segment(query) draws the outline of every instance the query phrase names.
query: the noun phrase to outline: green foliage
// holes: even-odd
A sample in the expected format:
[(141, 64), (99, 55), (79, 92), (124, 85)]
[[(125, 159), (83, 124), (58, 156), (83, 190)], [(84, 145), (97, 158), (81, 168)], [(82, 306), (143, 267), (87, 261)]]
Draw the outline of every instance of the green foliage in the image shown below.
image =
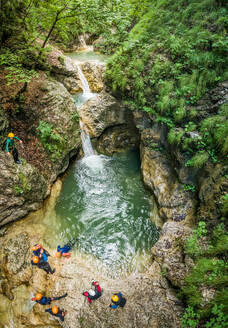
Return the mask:
[(205, 328), (223, 328), (227, 327), (228, 315), (223, 312), (224, 306), (223, 304), (217, 305), (216, 303), (212, 309), (212, 313), (214, 317), (213, 317), (206, 323)]
[(228, 213), (228, 193), (226, 193), (222, 198), (222, 214), (225, 215)]
[(18, 185), (14, 185), (14, 190), (16, 193), (17, 194), (23, 194), (23, 188), (22, 190), (21, 186)]
[(209, 155), (208, 152), (204, 151), (200, 151), (189, 160), (185, 163), (185, 166), (190, 166), (194, 167), (199, 168), (203, 167), (208, 160), (209, 159)]
[[(186, 242), (185, 249), (186, 253), (193, 257), (195, 261), (195, 265), (191, 271), (186, 277), (184, 286), (181, 289), (181, 293), (187, 302), (188, 306), (182, 320), (182, 326), (185, 327), (197, 324), (204, 323), (203, 327), (225, 327), (228, 319), (226, 314), (228, 311), (228, 292), (226, 288), (228, 281), (228, 266), (225, 260), (228, 247), (228, 235), (225, 229), (225, 225), (222, 223), (216, 226), (209, 239), (207, 228), (204, 221), (200, 221), (197, 229), (194, 230), (192, 235)], [(203, 288), (209, 289), (214, 291), (214, 296), (208, 301), (206, 306), (202, 306), (202, 292)]]
[(189, 122), (185, 125), (185, 131), (187, 132), (191, 132), (195, 130), (196, 128), (196, 124), (191, 121)]
[(31, 190), (31, 186), (30, 188), (28, 177), (26, 176), (21, 172), (18, 175), (19, 180), (18, 185), (17, 183), (14, 187), (14, 191), (15, 189), (16, 194), (23, 194), (30, 191)]
[(71, 119), (72, 121), (76, 123), (78, 123), (80, 119), (80, 117), (77, 111), (76, 110), (73, 114), (72, 112)]
[(186, 191), (190, 191), (195, 192), (195, 186), (190, 184), (183, 184), (183, 189)]
[(9, 85), (13, 83), (29, 82), (33, 77), (37, 77), (39, 75), (32, 69), (28, 69), (23, 66), (23, 62), (25, 59), (25, 54), (21, 51), (16, 54), (7, 49), (3, 49), (2, 53), (0, 55), (0, 66), (6, 66), (7, 68), (8, 73), (6, 76), (7, 81), (7, 85)]
[(209, 158), (215, 164), (219, 158), (225, 158), (228, 150), (228, 132), (227, 107), (216, 113), (218, 120), (210, 130), (206, 130), (206, 121), (201, 129), (201, 120), (207, 120), (210, 113), (202, 113), (195, 108), (190, 107), (195, 103), (222, 79), (228, 63), (226, 54), (227, 48), (227, 42), (225, 29), (227, 28), (227, 12), (222, 1), (215, 4), (215, 0), (189, 1), (181, 0), (176, 2), (169, 0), (155, 0), (151, 6), (145, 7), (147, 11), (130, 32), (126, 41), (120, 45), (117, 51), (108, 63), (106, 73), (107, 81), (115, 92), (133, 104), (132, 108), (141, 109), (156, 117), (162, 117), (170, 122), (169, 127), (176, 127), (169, 131), (168, 139), (171, 144), (177, 143), (176, 137), (178, 129), (184, 129), (186, 133), (194, 131), (202, 133), (202, 140), (198, 143), (180, 135), (179, 140), (183, 141), (183, 150), (198, 154), (188, 164), (201, 168)]
[(193, 307), (189, 306), (185, 309), (185, 312), (182, 318), (181, 325), (182, 328), (197, 328), (199, 323), (200, 315), (194, 311)]
[(200, 221), (196, 230), (195, 228), (192, 235), (186, 242), (185, 249), (186, 253), (192, 256), (200, 255), (202, 251), (200, 246), (199, 245), (199, 239), (205, 236), (207, 233), (206, 225), (204, 221)]
[(64, 149), (66, 144), (66, 140), (57, 133), (54, 132), (52, 127), (49, 123), (42, 121), (40, 121), (40, 123), (37, 129), (40, 133), (40, 135), (41, 141), (44, 146), (52, 155), (52, 160), (54, 160), (61, 157), (63, 149)]
[(59, 55), (58, 59), (61, 65), (64, 65), (64, 57), (60, 56)]
[(228, 107), (224, 106), (220, 109), (221, 113), (220, 115), (211, 116), (203, 121), (201, 127), (201, 131), (203, 134), (205, 138), (210, 139), (211, 143), (217, 148), (219, 152), (223, 155), (227, 154), (228, 150), (228, 119), (227, 121), (228, 116), (227, 112), (227, 108)]

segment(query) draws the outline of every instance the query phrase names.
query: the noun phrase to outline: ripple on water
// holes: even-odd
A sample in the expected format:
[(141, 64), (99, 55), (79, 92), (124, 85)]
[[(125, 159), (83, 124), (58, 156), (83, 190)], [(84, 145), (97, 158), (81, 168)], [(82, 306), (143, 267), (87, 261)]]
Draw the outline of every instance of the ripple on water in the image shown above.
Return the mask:
[(72, 165), (63, 183), (63, 189), (57, 201), (55, 211), (55, 229), (53, 238), (63, 243), (73, 238), (78, 238), (77, 249), (88, 254), (94, 255), (109, 267), (121, 270), (128, 270), (130, 266), (133, 270), (137, 265), (137, 261), (142, 262), (142, 258), (148, 258), (149, 251), (156, 241), (159, 233), (158, 230), (150, 219), (151, 213), (151, 206), (148, 195), (145, 190), (141, 178), (138, 154), (134, 150), (123, 155), (112, 158), (102, 155), (97, 155), (86, 157)]

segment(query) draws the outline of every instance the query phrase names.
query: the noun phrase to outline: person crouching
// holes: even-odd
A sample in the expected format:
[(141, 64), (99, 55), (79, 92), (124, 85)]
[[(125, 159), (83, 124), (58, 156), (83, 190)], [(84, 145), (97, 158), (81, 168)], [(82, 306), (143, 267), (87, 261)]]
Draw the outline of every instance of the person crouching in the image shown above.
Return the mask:
[(67, 313), (68, 312), (63, 309), (58, 308), (55, 304), (52, 308), (46, 309), (45, 308), (45, 312), (49, 312), (52, 315), (58, 318), (63, 322), (64, 320), (64, 318)]
[(82, 295), (85, 295), (83, 296), (87, 297), (89, 303), (91, 304), (93, 300), (95, 300), (99, 298), (102, 294), (102, 291), (100, 286), (98, 282), (96, 281), (92, 281), (92, 285), (94, 288), (95, 289), (91, 289), (88, 291), (83, 292)]

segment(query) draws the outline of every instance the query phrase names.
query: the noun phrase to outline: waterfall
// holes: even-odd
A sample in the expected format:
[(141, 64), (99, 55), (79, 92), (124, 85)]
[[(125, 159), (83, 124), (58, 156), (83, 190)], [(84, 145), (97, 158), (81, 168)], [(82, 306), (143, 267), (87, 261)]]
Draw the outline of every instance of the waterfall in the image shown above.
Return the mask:
[[(80, 119), (81, 136), (83, 152), (84, 152), (84, 156), (87, 157), (94, 155), (95, 153), (93, 149), (89, 134), (86, 130), (84, 126), (82, 121)], [(83, 93), (81, 99), (81, 105), (94, 96), (94, 95), (95, 94), (91, 93), (90, 88), (88, 82), (85, 77), (79, 65), (77, 64), (78, 71), (80, 79), (82, 83)]]
[(80, 119), (81, 136), (82, 146), (85, 158), (86, 157), (88, 157), (94, 155), (95, 153), (93, 149), (89, 134), (87, 132), (85, 129), (83, 124), (81, 120)]
[(88, 82), (85, 77), (78, 63), (77, 66), (77, 67), (80, 79), (82, 83), (83, 93), (84, 94), (91, 94), (90, 88)]

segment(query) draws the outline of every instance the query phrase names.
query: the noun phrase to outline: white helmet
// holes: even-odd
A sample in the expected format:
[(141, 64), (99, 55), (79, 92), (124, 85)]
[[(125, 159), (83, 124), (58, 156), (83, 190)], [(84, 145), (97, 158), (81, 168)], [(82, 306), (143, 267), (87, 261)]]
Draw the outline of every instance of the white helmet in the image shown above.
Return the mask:
[(92, 289), (91, 288), (88, 292), (90, 296), (95, 296), (95, 291)]

